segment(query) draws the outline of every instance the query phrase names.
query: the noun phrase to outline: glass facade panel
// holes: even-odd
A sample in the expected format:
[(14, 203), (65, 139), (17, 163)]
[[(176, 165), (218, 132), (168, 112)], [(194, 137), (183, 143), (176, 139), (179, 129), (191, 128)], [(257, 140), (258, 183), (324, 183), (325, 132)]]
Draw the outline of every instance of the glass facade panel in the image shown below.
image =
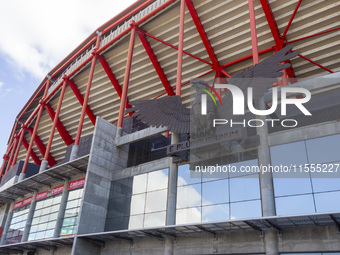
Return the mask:
[(69, 192), (68, 201), (67, 203), (65, 212), (61, 231), (60, 236), (73, 236), (76, 230), (77, 223), (78, 219), (81, 200), (83, 193), (83, 188), (79, 188), (81, 189), (71, 190)]
[(61, 198), (61, 194), (58, 195), (44, 199), (45, 200), (40, 200), (36, 202), (36, 208), (34, 212), (32, 223), (28, 240), (33, 240), (53, 237), (53, 232), (56, 224), (57, 216), (57, 212), (55, 213), (52, 212), (52, 208), (59, 210)]
[(22, 237), (23, 233), (25, 227), (30, 205), (27, 205), (20, 208), (13, 210), (13, 214), (8, 232), (7, 233), (6, 240), (6, 244), (11, 244), (21, 242)]
[(259, 200), (252, 200), (254, 201), (239, 202), (230, 204), (230, 218), (233, 219), (242, 219), (253, 218), (257, 218), (262, 216), (261, 205), (261, 201)]
[[(298, 174), (293, 174), (281, 173), (280, 176), (274, 173), (274, 189), (276, 200), (276, 206), (277, 216), (303, 214), (319, 212), (332, 212), (340, 210), (337, 201), (339, 201), (340, 183), (340, 170), (336, 170), (336, 164), (339, 164), (340, 156), (340, 135), (333, 135), (324, 137), (298, 142), (271, 147), (271, 159), (273, 165), (281, 164), (285, 166), (296, 165)], [(325, 167), (331, 169), (325, 166), (333, 166), (333, 172), (320, 172)], [(286, 176), (288, 178), (281, 178)]]
[[(261, 217), (262, 214), (261, 209), (260, 195), (259, 174), (248, 174), (223, 175), (229, 178), (207, 178), (205, 174), (200, 178), (190, 178), (190, 174), (189, 165), (183, 165), (178, 170), (177, 204), (176, 219), (176, 224), (183, 224), (199, 222), (206, 222), (223, 221), (235, 218), (248, 218)], [(250, 161), (239, 162), (232, 165), (238, 168), (242, 165), (257, 166), (257, 160), (248, 160)], [(237, 203), (240, 201), (245, 201), (247, 202)]]
[(168, 169), (163, 169), (119, 180), (113, 181), (111, 187), (110, 199), (106, 223), (106, 231), (126, 229), (136, 229), (145, 227), (164, 226), (166, 219), (167, 194), (168, 190)]
[(278, 216), (287, 215), (293, 215), (304, 214), (315, 213), (315, 209), (314, 205), (313, 196), (312, 194), (308, 195), (304, 195), (294, 196), (282, 197), (276, 198), (276, 212)]

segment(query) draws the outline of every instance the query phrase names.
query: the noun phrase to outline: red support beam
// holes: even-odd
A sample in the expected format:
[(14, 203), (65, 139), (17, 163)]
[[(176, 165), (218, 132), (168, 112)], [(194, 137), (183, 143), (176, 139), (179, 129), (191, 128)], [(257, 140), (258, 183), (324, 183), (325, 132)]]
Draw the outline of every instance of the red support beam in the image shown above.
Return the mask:
[[(74, 142), (73, 138), (71, 137), (69, 133), (66, 129), (62, 122), (61, 122), (59, 118), (58, 119), (56, 125), (56, 127), (60, 135), (67, 146), (73, 144)], [(56, 115), (53, 108), (52, 108), (50, 104), (45, 104), (45, 108), (47, 111), (49, 115), (52, 120), (53, 122)]]
[(205, 47), (209, 56), (211, 61), (212, 61), (213, 66), (212, 68), (217, 71), (219, 71), (220, 67), (219, 61), (218, 60), (213, 49), (206, 33), (200, 19), (194, 6), (191, 0), (185, 0), (186, 5), (190, 13), (198, 31)]
[[(30, 156), (37, 165), (41, 165), (41, 161), (34, 151), (32, 150), (30, 154)], [(29, 145), (25, 138), (23, 138), (22, 143), (27, 151), (28, 151), (29, 147)]]
[[(283, 48), (286, 43), (280, 34), (280, 32), (273, 13), (270, 5), (268, 1), (269, 0), (260, 0), (261, 4), (267, 20), (269, 26), (276, 45), (276, 51), (277, 51)], [(289, 63), (291, 66), (285, 70), (283, 72), (287, 74), (290, 79), (291, 83), (293, 83), (297, 82), (295, 73), (292, 66), (291, 62), (290, 60), (285, 63)]]
[[(300, 54), (298, 56), (304, 59), (317, 66), (331, 73), (335, 73), (333, 71), (325, 67), (320, 64), (319, 64), (316, 62)], [(291, 52), (294, 52), (292, 49)]]
[[(150, 34), (145, 32), (145, 35), (164, 44), (174, 49), (178, 50), (178, 47), (175, 46), (156, 37)], [(213, 65), (207, 61), (196, 56), (184, 50), (183, 49), (183, 53), (194, 58), (211, 66)]]
[(155, 54), (149, 42), (142, 31), (137, 31), (139, 32), (138, 35), (150, 59), (162, 83), (169, 97), (175, 95), (171, 86)]
[[(84, 101), (84, 99), (82, 95), (73, 80), (68, 80), (68, 83), (73, 92), (77, 98), (81, 106), (83, 107)], [(96, 122), (96, 117), (91, 109), (89, 105), (87, 105), (86, 108), (86, 113), (90, 119), (93, 124), (94, 126)]]
[(39, 107), (36, 108), (37, 111), (38, 109), (37, 116), (33, 131), (31, 135), (32, 135), (27, 152), (24, 164), (20, 176), (24, 178), (26, 170), (28, 162), (31, 152), (33, 151), (32, 146), (33, 148), (33, 144), (36, 140), (37, 132), (41, 117), (43, 109), (43, 105), (44, 103), (43, 101), (46, 96), (47, 95), (50, 84), (50, 80), (48, 80), (46, 84), (45, 84), (43, 97), (42, 98), (39, 102)]
[(255, 65), (259, 63), (258, 43), (257, 39), (256, 22), (254, 3), (254, 0), (248, 0), (249, 9), (250, 23), (251, 32), (252, 46), (253, 64)]
[(287, 42), (287, 43), (291, 43), (302, 40), (317, 36), (327, 33), (335, 31), (340, 29), (340, 27), (336, 27), (338, 28), (335, 28), (321, 32), (314, 34), (308, 36), (293, 40)]
[(181, 89), (182, 75), (183, 59), (184, 39), (184, 35), (185, 15), (185, 0), (181, 0), (180, 9), (180, 15), (179, 34), (178, 50), (177, 67), (176, 87), (176, 95), (181, 96)]
[[(130, 23), (131, 30), (129, 46), (127, 59), (125, 73), (124, 77), (124, 81), (121, 99), (119, 113), (117, 126), (120, 130), (123, 126), (124, 117), (125, 113), (125, 105), (126, 107), (128, 89), (130, 78), (132, 63), (134, 49), (135, 41), (136, 29), (136, 25), (133, 19)], [(117, 133), (119, 136), (119, 129)]]
[[(95, 48), (92, 51), (92, 56), (93, 56), (89, 74), (86, 90), (84, 100), (80, 117), (79, 122), (77, 133), (74, 145), (78, 146), (80, 141), (82, 131), (85, 115), (87, 111), (88, 106), (88, 102), (91, 88), (92, 82), (93, 77), (96, 63), (97, 57), (98, 56), (97, 51), (100, 44), (100, 36), (98, 35), (97, 37), (96, 44)], [(94, 125), (95, 125), (96, 120), (93, 121)]]
[[(43, 157), (46, 153), (46, 147), (38, 135), (36, 134), (34, 139), (34, 143), (35, 143), (39, 150)], [(56, 161), (50, 153), (48, 153), (48, 159), (47, 157), (48, 165), (50, 166), (52, 166), (58, 163)], [(31, 127), (27, 128), (32, 137), (33, 133), (33, 129)], [(33, 150), (32, 151), (33, 153)]]
[(18, 134), (15, 134), (14, 145), (11, 151), (8, 162), (6, 169), (6, 172), (10, 169), (14, 158), (18, 142), (19, 139)]
[[(252, 58), (253, 56), (253, 54), (251, 54), (246, 56), (235, 60), (222, 65), (221, 68), (223, 68), (228, 67), (241, 62)], [(268, 48), (267, 48), (258, 52), (259, 55), (272, 51), (275, 49), (275, 46), (273, 46)]]
[[(98, 58), (102, 66), (110, 80), (120, 98), (121, 98), (122, 94), (122, 90), (121, 86), (113, 73), (106, 60), (104, 56), (102, 55), (98, 55)], [(126, 108), (127, 109), (132, 107), (129, 103), (129, 101), (127, 97)]]
[(280, 35), (280, 32), (274, 16), (270, 5), (268, 1), (269, 0), (260, 0), (261, 4), (267, 20), (269, 26), (273, 37), (277, 47), (281, 49), (282, 46), (284, 41), (282, 39)]
[[(60, 113), (63, 100), (67, 84), (67, 80), (65, 79), (63, 83), (62, 90), (61, 90), (56, 111), (55, 116), (51, 130), (48, 142), (45, 153), (43, 154), (44, 156), (44, 161), (48, 161), (48, 162), (51, 167), (51, 163), (54, 163), (54, 162), (50, 162), (51, 156), (50, 152), (53, 140), (56, 127), (59, 119), (59, 115)], [(58, 162), (55, 162), (56, 163), (52, 165), (55, 165)]]
[(24, 137), (24, 135), (26, 128), (23, 124), (22, 127), (22, 128), (20, 132), (19, 131), (20, 135), (20, 136), (17, 149), (16, 150), (13, 160), (12, 164), (11, 168), (12, 167), (16, 164), (18, 155), (20, 150), (21, 145)]
[(292, 23), (293, 19), (294, 19), (297, 12), (301, 4), (302, 0), (299, 0), (299, 1), (291, 17), (285, 30), (282, 36), (283, 39), (287, 38), (286, 37), (286, 35)]

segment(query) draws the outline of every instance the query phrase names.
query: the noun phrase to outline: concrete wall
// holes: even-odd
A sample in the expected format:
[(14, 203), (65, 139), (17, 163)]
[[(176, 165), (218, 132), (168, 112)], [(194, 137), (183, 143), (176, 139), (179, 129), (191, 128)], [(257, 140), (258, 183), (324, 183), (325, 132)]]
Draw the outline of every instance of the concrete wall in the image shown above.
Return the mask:
[[(79, 215), (77, 234), (82, 234), (102, 232), (104, 231), (110, 194), (110, 188), (113, 177), (113, 172), (121, 169), (126, 168), (128, 153), (128, 146), (116, 147), (115, 142), (116, 127), (110, 123), (98, 117), (93, 137), (84, 190), (82, 202)], [(88, 254), (95, 254), (88, 249), (86, 245), (84, 246), (85, 241), (75, 239), (75, 243), (73, 249), (73, 254), (79, 254), (83, 255)]]

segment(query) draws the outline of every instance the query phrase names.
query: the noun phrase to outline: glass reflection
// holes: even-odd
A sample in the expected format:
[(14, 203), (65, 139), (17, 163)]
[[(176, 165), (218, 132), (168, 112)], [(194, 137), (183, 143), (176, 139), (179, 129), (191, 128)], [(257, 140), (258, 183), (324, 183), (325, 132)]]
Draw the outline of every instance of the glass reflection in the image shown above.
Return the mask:
[(312, 193), (308, 195), (291, 196), (285, 197), (280, 197), (275, 199), (276, 205), (276, 212), (278, 216), (287, 215), (295, 215), (302, 214), (315, 213), (315, 210), (313, 197)]
[(340, 198), (340, 193), (339, 191), (337, 192), (331, 192), (315, 194), (315, 198), (316, 210), (318, 213), (331, 212), (338, 212), (340, 209), (340, 202), (339, 204)]
[(30, 206), (31, 205), (27, 205), (25, 206), (17, 209), (13, 211), (13, 214), (11, 222), (6, 238), (6, 244), (11, 244), (21, 242), (22, 237), (26, 222)]
[(168, 185), (168, 169), (163, 169), (139, 175), (118, 180), (112, 182), (110, 194), (110, 201), (108, 206), (108, 210), (105, 229), (108, 231), (112, 230), (131, 229), (156, 226), (165, 226)]
[(203, 206), (202, 209), (202, 222), (212, 222), (229, 220), (229, 204), (222, 204), (218, 205), (208, 206)]
[(340, 135), (333, 135), (331, 136), (324, 137), (308, 140), (306, 141), (307, 151), (308, 153), (309, 163), (322, 163), (338, 161), (340, 158)]
[(182, 209), (176, 210), (176, 224), (188, 224), (192, 223), (201, 222), (201, 208), (199, 207), (196, 207), (192, 208)]
[(230, 206), (230, 210), (231, 214), (230, 218), (233, 219), (240, 219), (253, 218), (257, 218), (262, 216), (261, 201), (259, 200), (254, 200), (252, 201), (241, 202), (235, 203), (231, 203)]

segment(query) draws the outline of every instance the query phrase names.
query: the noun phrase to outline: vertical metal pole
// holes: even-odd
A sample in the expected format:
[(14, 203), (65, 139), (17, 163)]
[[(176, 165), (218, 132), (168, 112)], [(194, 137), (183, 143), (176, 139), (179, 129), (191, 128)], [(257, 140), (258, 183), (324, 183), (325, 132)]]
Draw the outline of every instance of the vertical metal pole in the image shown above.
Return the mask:
[(117, 126), (116, 138), (117, 138), (121, 137), (123, 129), (123, 123), (124, 119), (125, 109), (127, 98), (128, 89), (131, 71), (132, 62), (134, 49), (136, 32), (135, 21), (131, 20), (130, 25), (132, 27), (129, 46), (127, 59), (125, 72), (123, 88), (121, 98), (119, 114)]
[(97, 35), (97, 39), (95, 47), (92, 52), (93, 57), (92, 60), (87, 86), (83, 103), (82, 110), (80, 118), (76, 137), (74, 145), (72, 148), (71, 157), (70, 155), (70, 160), (72, 160), (78, 157), (79, 145), (82, 130), (85, 116), (89, 98), (92, 82), (93, 77), (97, 58), (97, 52), (100, 42), (100, 35)]
[(22, 125), (21, 128), (21, 132), (17, 148), (16, 152), (13, 159), (11, 167), (12, 167), (16, 164), (18, 155), (20, 150), (20, 149), (23, 139), (26, 127), (24, 126), (26, 125)]
[(181, 89), (182, 73), (183, 53), (184, 32), (185, 10), (185, 0), (181, 0), (180, 13), (179, 35), (178, 55), (177, 67), (177, 71), (176, 90), (176, 95), (181, 96)]
[(22, 170), (22, 171), (18, 179), (18, 183), (19, 182), (25, 178), (25, 174), (29, 159), (30, 158), (33, 145), (39, 124), (42, 113), (44, 107), (43, 104), (43, 100), (46, 96), (49, 88), (50, 82), (50, 80), (49, 79), (45, 85), (45, 90), (42, 98), (39, 103), (40, 103), (39, 110), (37, 114), (37, 117), (33, 132), (27, 152), (24, 164)]
[(64, 79), (61, 91), (59, 98), (58, 104), (55, 115), (49, 138), (45, 153), (44, 158), (41, 164), (40, 168), (40, 172), (46, 170), (48, 162), (48, 158), (52, 144), (54, 136), (56, 126), (59, 119), (59, 116), (66, 88), (67, 83), (67, 79), (65, 77)]

